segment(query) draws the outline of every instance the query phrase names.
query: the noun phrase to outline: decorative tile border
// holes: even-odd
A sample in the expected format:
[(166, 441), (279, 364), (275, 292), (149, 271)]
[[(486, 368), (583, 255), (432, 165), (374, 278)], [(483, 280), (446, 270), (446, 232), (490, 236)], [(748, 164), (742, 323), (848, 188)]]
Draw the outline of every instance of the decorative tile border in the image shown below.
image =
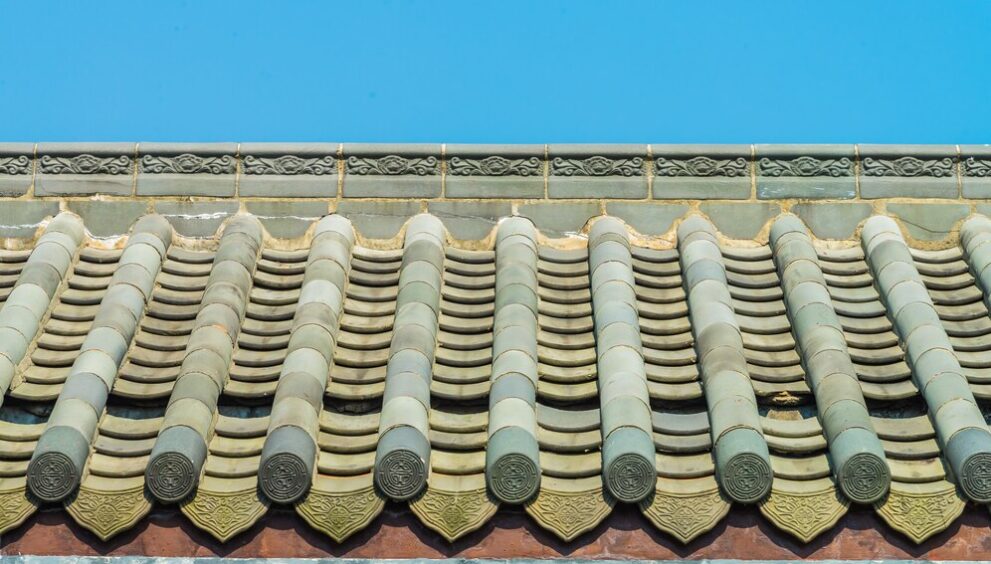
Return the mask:
[(991, 145), (960, 146), (944, 145), (475, 145), (454, 144), (219, 143), (211, 144), (155, 143), (0, 143), (0, 197), (23, 196), (34, 186), (33, 196), (192, 196), (261, 198), (386, 199), (621, 200), (765, 200), (788, 199), (869, 200), (886, 198), (991, 199)]

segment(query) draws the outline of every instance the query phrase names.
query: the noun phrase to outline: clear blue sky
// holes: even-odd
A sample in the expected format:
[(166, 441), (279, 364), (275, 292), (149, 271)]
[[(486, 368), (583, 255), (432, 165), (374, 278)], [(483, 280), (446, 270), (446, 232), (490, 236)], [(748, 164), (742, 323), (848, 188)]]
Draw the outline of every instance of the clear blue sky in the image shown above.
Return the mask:
[(80, 1), (0, 0), (0, 140), (256, 141), (260, 140), (408, 142), (792, 142), (985, 143), (991, 141), (991, 4), (985, 0), (941, 2), (901, 1), (660, 2), (580, 1), (355, 1), (342, 2)]

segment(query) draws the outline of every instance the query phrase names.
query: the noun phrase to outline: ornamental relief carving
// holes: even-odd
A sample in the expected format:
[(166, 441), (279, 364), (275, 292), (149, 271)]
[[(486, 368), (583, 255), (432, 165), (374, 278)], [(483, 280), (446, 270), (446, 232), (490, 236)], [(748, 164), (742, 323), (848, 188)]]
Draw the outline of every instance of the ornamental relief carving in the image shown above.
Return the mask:
[(904, 534), (914, 542), (918, 544), (948, 528), (963, 512), (965, 503), (958, 495), (953, 484), (946, 484), (945, 490), (929, 493), (915, 493), (892, 488), (886, 499), (875, 504), (875, 510), (892, 528)]
[(39, 504), (34, 498), (27, 493), (25, 487), (21, 487), (16, 489), (0, 491), (0, 534), (4, 533), (20, 525), (31, 515), (37, 510)]
[(30, 157), (23, 155), (18, 156), (0, 156), (0, 174), (17, 175), (22, 175), (29, 174), (31, 161)]
[(557, 492), (542, 488), (536, 498), (525, 506), (525, 510), (539, 525), (552, 532), (565, 541), (569, 541), (594, 528), (611, 513), (614, 502), (606, 497), (601, 488), (589, 491), (577, 492)]
[(77, 523), (89, 530), (105, 541), (133, 526), (150, 512), (152, 505), (145, 495), (144, 484), (122, 491), (101, 491), (81, 486), (74, 498), (66, 506), (67, 511)]
[(209, 492), (200, 486), (193, 497), (181, 505), (181, 510), (197, 527), (208, 532), (220, 541), (225, 542), (237, 534), (251, 527), (268, 510), (268, 505), (260, 499), (255, 488), (234, 492)]
[(973, 177), (978, 177), (982, 178), (987, 177), (991, 177), (991, 159), (978, 159), (974, 157), (968, 157), (964, 162), (964, 176)]
[(292, 155), (285, 155), (277, 157), (259, 157), (248, 155), (243, 158), (243, 174), (254, 175), (319, 175), (333, 174), (337, 172), (337, 162), (334, 156), (317, 157), (300, 157)]
[(792, 159), (780, 159), (762, 158), (759, 162), (760, 175), (772, 177), (814, 177), (819, 176), (838, 177), (853, 176), (853, 160), (848, 158), (828, 159), (821, 159), (809, 156), (803, 156)]
[(347, 493), (331, 493), (317, 490), (315, 485), (304, 501), (296, 505), (296, 510), (310, 526), (326, 534), (339, 544), (371, 523), (381, 512), (386, 502), (377, 495), (373, 486)]
[(452, 157), (448, 163), (448, 172), (454, 176), (536, 176), (542, 174), (543, 168), (541, 159), (537, 157), (510, 159), (499, 156), (492, 156), (479, 159), (473, 159), (458, 157)]
[(699, 156), (688, 159), (680, 159), (658, 158), (655, 162), (655, 176), (680, 177), (740, 177), (748, 175), (748, 164), (747, 159), (743, 157), (728, 159), (715, 159), (704, 156)]
[(45, 155), (40, 158), (40, 172), (44, 174), (102, 174), (115, 175), (130, 174), (133, 170), (131, 157), (124, 155), (109, 157), (99, 157), (87, 154), (68, 157), (60, 157)]
[(644, 159), (639, 157), (627, 158), (612, 158), (600, 156), (594, 156), (586, 158), (572, 158), (556, 157), (551, 162), (551, 175), (568, 177), (575, 176), (618, 176), (631, 177), (644, 175), (643, 163)]
[(386, 175), (391, 176), (408, 175), (423, 176), (440, 174), (440, 162), (438, 158), (432, 156), (428, 157), (409, 158), (396, 155), (387, 155), (380, 158), (351, 156), (346, 159), (346, 173), (357, 175)]
[(494, 515), (499, 505), (491, 500), (485, 488), (469, 491), (453, 492), (429, 488), (424, 494), (410, 504), (411, 509), (425, 525), (441, 534), (450, 543), (461, 537), (480, 528)]
[(681, 542), (686, 544), (715, 527), (729, 512), (731, 504), (724, 500), (718, 488), (709, 491), (687, 494), (676, 494), (659, 491), (640, 503), (640, 509), (649, 520), (659, 529), (671, 535)]
[(167, 156), (145, 155), (140, 160), (141, 172), (156, 174), (166, 173), (183, 174), (234, 174), (236, 167), (236, 159), (230, 155), (226, 155), (203, 157), (192, 154), (186, 153), (175, 156)]
[(830, 487), (824, 490), (809, 492), (791, 492), (775, 490), (759, 505), (760, 512), (778, 528), (807, 543), (834, 526), (849, 508), (849, 502), (837, 493), (836, 488)]
[(864, 175), (871, 177), (888, 177), (892, 176), (913, 177), (948, 177), (953, 175), (954, 159), (949, 157), (938, 159), (921, 159), (909, 156), (890, 160), (868, 157), (863, 159), (862, 164)]

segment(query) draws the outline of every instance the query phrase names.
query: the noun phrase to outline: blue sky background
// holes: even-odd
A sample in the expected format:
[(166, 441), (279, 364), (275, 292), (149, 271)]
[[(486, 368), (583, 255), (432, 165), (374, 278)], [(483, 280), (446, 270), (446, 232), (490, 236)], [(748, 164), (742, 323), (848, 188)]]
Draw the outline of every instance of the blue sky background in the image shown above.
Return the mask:
[(0, 140), (256, 141), (621, 142), (868, 142), (985, 143), (991, 138), (991, 1), (668, 2), (544, 1), (223, 2), (199, 1), (56, 2), (0, 0)]

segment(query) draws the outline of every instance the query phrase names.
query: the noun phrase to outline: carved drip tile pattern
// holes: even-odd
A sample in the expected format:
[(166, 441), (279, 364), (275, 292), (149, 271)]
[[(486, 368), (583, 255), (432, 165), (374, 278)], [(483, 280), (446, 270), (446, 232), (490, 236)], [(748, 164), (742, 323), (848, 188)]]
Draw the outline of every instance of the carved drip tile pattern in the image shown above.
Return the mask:
[(946, 481), (926, 484), (894, 484), (887, 498), (875, 505), (876, 511), (891, 527), (900, 532), (916, 543), (920, 543), (950, 526), (954, 520), (961, 515), (965, 507), (965, 501), (960, 498), (954, 485)]
[(820, 490), (809, 486), (810, 483), (795, 482), (779, 479), (772, 488), (771, 494), (759, 506), (761, 513), (778, 528), (792, 535), (799, 540), (808, 543), (837, 524), (849, 507), (849, 502), (837, 490), (830, 480), (816, 480), (822, 483)]
[(234, 491), (211, 491), (204, 483), (191, 498), (181, 504), (181, 511), (199, 528), (208, 532), (220, 541), (224, 542), (254, 525), (268, 510), (268, 502), (260, 498), (256, 487)]
[(38, 509), (39, 504), (27, 491), (22, 479), (20, 487), (6, 488), (0, 488), (0, 535), (19, 526)]
[(323, 491), (317, 481), (305, 500), (296, 505), (296, 510), (310, 526), (326, 534), (336, 542), (341, 543), (355, 533), (369, 525), (383, 510), (386, 501), (375, 490), (371, 484), (359, 490), (344, 492)]
[[(777, 527), (806, 543), (838, 524), (851, 502), (874, 506), (880, 519), (918, 543), (949, 527), (968, 501), (986, 504), (991, 480), (986, 411), (991, 392), (989, 289), (991, 218), (969, 217), (939, 250), (910, 248), (894, 218), (869, 216), (852, 240), (822, 242), (793, 214), (759, 216), (762, 239), (743, 243), (723, 237), (709, 221), (685, 205), (670, 239), (646, 239), (617, 218), (581, 217), (588, 234), (555, 237), (522, 217), (498, 222), (486, 238), (464, 242), (451, 236), (439, 218), (421, 213), (397, 228), (400, 238), (370, 240), (343, 215), (322, 217), (297, 240), (277, 240), (249, 212), (238, 212), (205, 241), (174, 237), (164, 217), (145, 215), (115, 248), (89, 238), (82, 219), (67, 211), (42, 224), (36, 237), (0, 250), (0, 529), (16, 528), (38, 507), (34, 494), (62, 502), (72, 518), (104, 540), (128, 529), (153, 510), (149, 495), (177, 503), (192, 523), (224, 542), (258, 523), (272, 503), (294, 508), (302, 521), (340, 543), (374, 522), (390, 498), (450, 543), (485, 526), (501, 505), (520, 505), (535, 522), (568, 543), (601, 524), (617, 503), (636, 503), (651, 525), (685, 544), (714, 528), (731, 510), (730, 499), (753, 504)], [(743, 158), (727, 148), (726, 154), (652, 155), (673, 160)], [(723, 203), (723, 217), (745, 217), (733, 203)], [(161, 482), (146, 488), (145, 475)]]
[(730, 511), (731, 503), (724, 498), (714, 480), (710, 479), (701, 480), (700, 489), (688, 488), (679, 485), (680, 480), (663, 479), (659, 481), (654, 495), (641, 502), (640, 509), (649, 520), (659, 529), (669, 534), (681, 542), (686, 544), (715, 527)]
[(107, 491), (91, 488), (85, 483), (80, 486), (76, 495), (66, 506), (66, 510), (80, 525), (89, 530), (105, 541), (133, 526), (151, 511), (152, 504), (146, 495), (143, 483), (124, 490), (114, 491)]
[(449, 542), (453, 542), (459, 538), (482, 527), (497, 512), (498, 504), (492, 500), (485, 488), (467, 491), (446, 491), (428, 486), (427, 490), (417, 499), (410, 503), (410, 509), (430, 528), (439, 533)]
[(526, 512), (542, 527), (552, 532), (564, 541), (570, 541), (582, 534), (593, 529), (609, 515), (615, 502), (604, 492), (600, 480), (598, 486), (590, 489), (554, 489), (553, 481), (545, 478), (540, 491), (535, 499), (525, 505)]

